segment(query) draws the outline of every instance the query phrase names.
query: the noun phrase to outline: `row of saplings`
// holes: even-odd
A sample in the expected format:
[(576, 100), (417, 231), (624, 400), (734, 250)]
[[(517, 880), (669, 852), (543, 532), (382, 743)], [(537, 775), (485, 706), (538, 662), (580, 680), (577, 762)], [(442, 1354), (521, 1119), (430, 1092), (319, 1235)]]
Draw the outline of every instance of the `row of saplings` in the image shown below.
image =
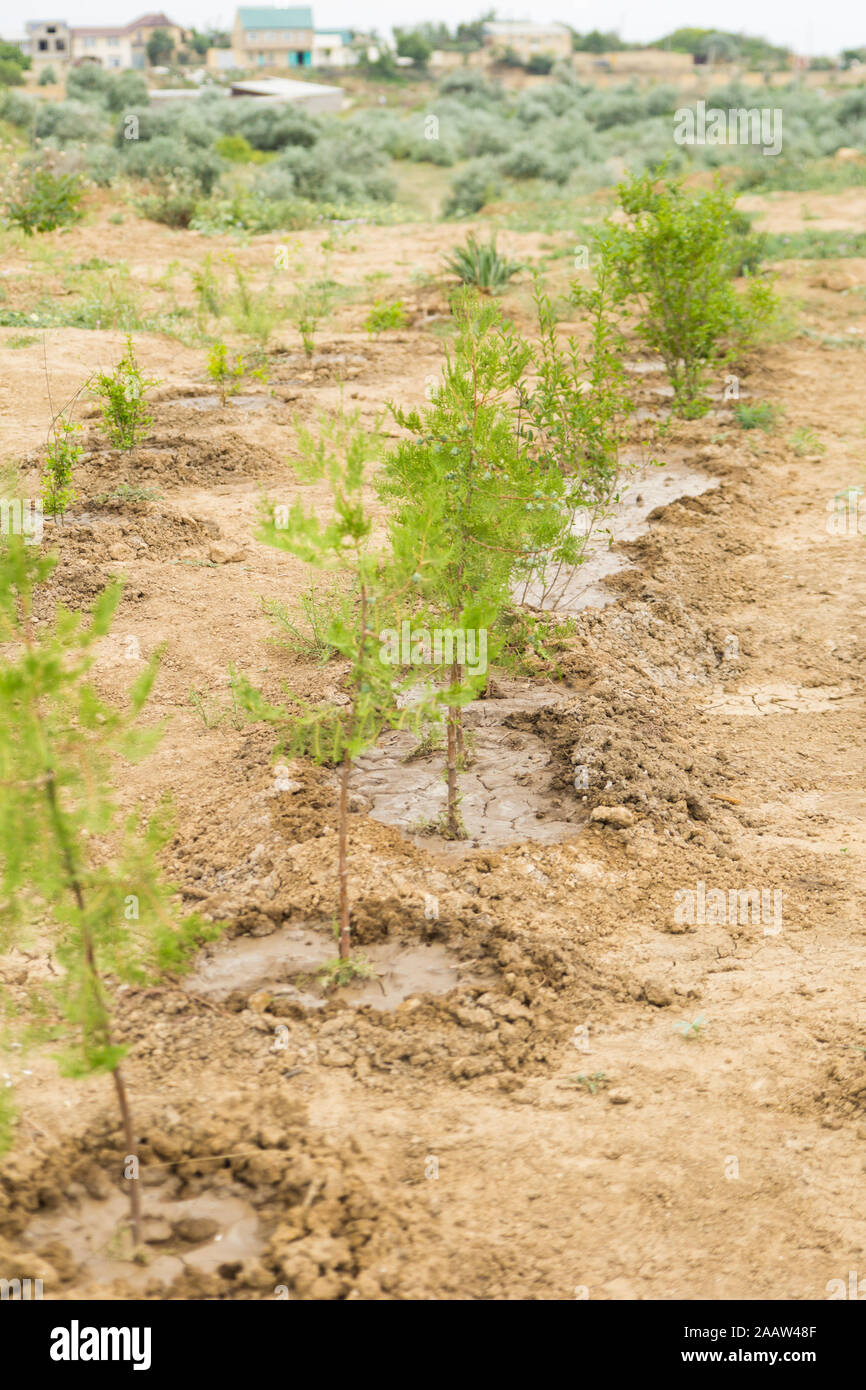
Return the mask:
[[(384, 539), (370, 509), (366, 467), (382, 455), (382, 438), (343, 414), (322, 420), (316, 433), (299, 429), (298, 480), (327, 483), (332, 505), (323, 519), (298, 498), (291, 507), (267, 504), (258, 537), (314, 566), (339, 572), (339, 593), (324, 636), (343, 664), (346, 702), (313, 707), (293, 698), (275, 708), (236, 671), (233, 688), (250, 717), (273, 722), (280, 730), (279, 748), (339, 768), (339, 954), (330, 975), (339, 984), (361, 969), (351, 956), (347, 826), (348, 794), (353, 761), (388, 728), (418, 728), (442, 716), (447, 728), (447, 801), (440, 828), (446, 836), (462, 836), (458, 777), (466, 757), (461, 713), (487, 677), (469, 668), (457, 643), (443, 667), (427, 643), (395, 653), (383, 632), (446, 630), (453, 634), (486, 632), (494, 656), (501, 616), (519, 593), (543, 604), (564, 568), (579, 562), (586, 526), (576, 526), (577, 515), (597, 519), (614, 497), (627, 400), (621, 368), (620, 305), (631, 313), (637, 334), (666, 361), (680, 414), (706, 410), (706, 373), (731, 357), (772, 312), (772, 292), (758, 277), (734, 290), (744, 251), (738, 215), (720, 187), (696, 197), (646, 176), (619, 190), (629, 220), (609, 228), (594, 289), (572, 288), (573, 304), (586, 316), (585, 346), (559, 340), (550, 300), (536, 283), (538, 333), (525, 341), (492, 301), (464, 289), (453, 302), (456, 330), (439, 384), (422, 410), (389, 409), (403, 434), (379, 467), (374, 486), (389, 511)], [(109, 630), (121, 587), (106, 588), (88, 618), (58, 606), (53, 622), (33, 622), (33, 598), (57, 561), (13, 536), (3, 538), (0, 553), (0, 705), (0, 870), (0, 921), (3, 949), (34, 942), (57, 962), (49, 997), (30, 997), (26, 1010), (4, 998), (5, 1042), (17, 1026), (18, 1042), (59, 1038), (70, 1047), (63, 1060), (70, 1074), (111, 1073), (123, 1122), (134, 1242), (141, 1234), (136, 1137), (121, 1066), (124, 1049), (113, 1038), (111, 997), (118, 983), (145, 984), (167, 971), (180, 971), (199, 945), (220, 929), (193, 916), (180, 919), (172, 890), (161, 878), (156, 857), (170, 832), (167, 814), (131, 818), (116, 802), (107, 771), (116, 760), (147, 754), (159, 732), (136, 727), (160, 661), (155, 652), (122, 710), (102, 699), (89, 676), (95, 645)], [(15, 1123), (10, 1090), (0, 1090), (0, 1139), (10, 1143)]]

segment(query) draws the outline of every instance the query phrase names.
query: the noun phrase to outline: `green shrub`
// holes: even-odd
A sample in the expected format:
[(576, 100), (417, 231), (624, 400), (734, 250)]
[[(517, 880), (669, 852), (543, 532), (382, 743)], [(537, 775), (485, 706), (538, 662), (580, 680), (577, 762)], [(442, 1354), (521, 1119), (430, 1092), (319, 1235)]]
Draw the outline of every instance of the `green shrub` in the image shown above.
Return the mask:
[(44, 86), (56, 84), (57, 80), (53, 67), (49, 66), (42, 70), (37, 81), (37, 86)]
[(462, 247), (457, 248), (445, 261), (446, 268), (458, 277), (462, 284), (474, 287), (487, 294), (503, 288), (514, 275), (523, 268), (521, 263), (509, 260), (498, 252), (495, 233), (486, 244), (479, 243), (473, 232)]
[(5, 87), (9, 87), (22, 85), (24, 81), (23, 72), (21, 66), (13, 60), (5, 58), (0, 58), (0, 86)]
[(244, 164), (254, 162), (260, 162), (262, 158), (262, 152), (253, 149), (252, 145), (244, 136), (236, 134), (219, 136), (215, 142), (214, 149), (217, 155), (231, 163)]
[(403, 328), (407, 322), (407, 316), (402, 300), (390, 302), (378, 299), (365, 318), (364, 326), (371, 335), (377, 335), (386, 330)]
[(674, 409), (689, 417), (704, 413), (708, 404), (704, 383), (708, 367), (730, 360), (774, 313), (775, 301), (768, 284), (752, 279), (741, 296), (733, 286), (741, 255), (735, 202), (718, 181), (711, 190), (689, 196), (678, 181), (660, 182), (664, 171), (657, 169), (618, 185), (619, 204), (630, 220), (625, 226), (609, 220), (602, 238), (602, 255), (612, 272), (614, 293), (619, 303), (634, 302), (639, 313), (637, 331), (651, 351), (662, 355), (674, 392)]
[(60, 103), (47, 103), (38, 107), (35, 123), (35, 132), (38, 138), (52, 141), (61, 146), (70, 143), (97, 141), (101, 136), (104, 124), (93, 107), (81, 101), (68, 101)]
[(770, 432), (774, 429), (778, 412), (777, 408), (768, 402), (757, 402), (752, 404), (743, 402), (738, 402), (733, 409), (734, 416), (741, 429), (746, 430), (759, 429), (766, 433)]
[(223, 169), (223, 161), (213, 152), (167, 136), (160, 135), (145, 141), (128, 141), (123, 147), (125, 171), (134, 177), (164, 182), (172, 180), (182, 181), (189, 186), (195, 185), (200, 196), (211, 192)]
[(125, 452), (132, 450), (146, 435), (152, 420), (146, 409), (145, 394), (148, 387), (156, 384), (156, 380), (143, 377), (136, 361), (132, 339), (127, 334), (125, 351), (113, 373), (98, 373), (91, 392), (101, 400), (104, 426), (113, 447)]
[(76, 496), (72, 484), (74, 467), (84, 452), (76, 439), (82, 427), (61, 416), (53, 422), (46, 452), (45, 470), (42, 483), (42, 501), (44, 513), (49, 516), (63, 516), (69, 504)]
[(28, 234), (49, 231), (74, 222), (80, 215), (81, 184), (77, 174), (55, 172), (49, 167), (38, 164), (22, 168), (7, 197), (5, 212), (7, 219)]
[(190, 226), (199, 208), (201, 200), (201, 190), (195, 181), (183, 173), (176, 176), (155, 177), (150, 191), (138, 200), (138, 209), (144, 217), (173, 228), (186, 228)]
[(229, 360), (228, 351), (225, 343), (217, 342), (209, 351), (207, 361), (207, 374), (218, 388), (221, 405), (225, 407), (227, 396), (235, 393), (239, 388), (245, 369), (243, 358), (237, 356), (232, 364)]
[(489, 159), (479, 159), (471, 163), (452, 180), (450, 195), (444, 207), (445, 217), (458, 217), (473, 216), (501, 195), (502, 187), (502, 180), (497, 166)]

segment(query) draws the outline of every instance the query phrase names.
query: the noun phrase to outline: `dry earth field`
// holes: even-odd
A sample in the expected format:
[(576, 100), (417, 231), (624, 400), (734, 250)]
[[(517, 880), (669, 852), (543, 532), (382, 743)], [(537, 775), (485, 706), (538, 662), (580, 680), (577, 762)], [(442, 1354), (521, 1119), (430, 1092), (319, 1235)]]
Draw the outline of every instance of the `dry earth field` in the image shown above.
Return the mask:
[[(827, 502), (863, 478), (866, 261), (783, 262), (778, 281), (790, 330), (752, 354), (740, 378), (742, 399), (773, 402), (783, 413), (773, 432), (739, 430), (721, 394), (710, 416), (653, 433), (666, 382), (657, 362), (630, 373), (638, 405), (653, 414), (634, 424), (631, 454), (703, 480), (681, 499), (675, 482), (578, 617), (555, 675), (496, 676), (488, 698), (471, 707), (480, 750), (468, 843), (457, 847), (416, 831), (418, 797), (444, 794), (440, 757), (367, 759), (356, 784), (350, 831), (355, 940), (378, 964), (382, 980), (309, 1007), (290, 962), (326, 956), (336, 897), (334, 776), (297, 763), (275, 774), (269, 730), (199, 717), (189, 691), (227, 711), (230, 664), (277, 697), (284, 681), (313, 699), (338, 693), (341, 672), (274, 645), (261, 597), (293, 601), (308, 580), (302, 565), (252, 539), (260, 494), (292, 501), (295, 424), (343, 400), (370, 423), (386, 399), (415, 406), (442, 364), (446, 290), (440, 256), (455, 245), (453, 226), (354, 227), (352, 256), (333, 253), (330, 273), (347, 283), (387, 274), (322, 326), (309, 363), (292, 328), (275, 335), (269, 386), (253, 385), (221, 409), (204, 374), (204, 351), (152, 333), (134, 335), (140, 363), (158, 378), (150, 437), (129, 456), (112, 452), (89, 419), (77, 501), (62, 527), (47, 528), (61, 558), (42, 604), (88, 605), (113, 575), (125, 579), (124, 599), (94, 668), (100, 691), (119, 700), (154, 647), (167, 645), (147, 719), (168, 721), (158, 752), (120, 773), (123, 804), (149, 810), (170, 789), (177, 828), (165, 864), (186, 905), (230, 925), (190, 978), (120, 995), (118, 1020), (141, 1145), (148, 1261), (123, 1259), (122, 1140), (108, 1081), (62, 1081), (47, 1049), (21, 1062), (6, 1056), (22, 1116), (15, 1146), (0, 1170), (0, 1264), (63, 1298), (275, 1299), (815, 1299), (866, 1261), (864, 990), (864, 625), (866, 590), (861, 537), (827, 534)], [(2, 451), (36, 487), (50, 407), (122, 352), (121, 334), (55, 328), (14, 349), (0, 330)], [(279, 237), (255, 237), (247, 247), (127, 217), (121, 230), (98, 201), (88, 222), (38, 240), (72, 262), (123, 257), (144, 297), (192, 299), (186, 271), (227, 249), (253, 274), (269, 270)], [(783, 925), (677, 923), (674, 894), (697, 886), (782, 891)], [(745, 198), (767, 230), (814, 228), (862, 227), (864, 193)], [(55, 268), (22, 242), (0, 264), (9, 307), (40, 289), (63, 293)], [(403, 298), (411, 324), (370, 339), (362, 320), (373, 297)], [(38, 949), (2, 959), (3, 983), (21, 993), (48, 968)], [(127, 505), (94, 501), (123, 480), (155, 489), (159, 498)], [(528, 331), (531, 301), (525, 276), (502, 296), (503, 307)], [(527, 261), (539, 255), (543, 237), (503, 233), (501, 247)], [(789, 442), (798, 426), (814, 431), (827, 452), (798, 456)], [(321, 230), (293, 234), (311, 263), (323, 263)], [(597, 805), (630, 807), (627, 826), (589, 819)], [(601, 771), (585, 794), (573, 788), (574, 764)], [(176, 261), (169, 291), (154, 288)]]

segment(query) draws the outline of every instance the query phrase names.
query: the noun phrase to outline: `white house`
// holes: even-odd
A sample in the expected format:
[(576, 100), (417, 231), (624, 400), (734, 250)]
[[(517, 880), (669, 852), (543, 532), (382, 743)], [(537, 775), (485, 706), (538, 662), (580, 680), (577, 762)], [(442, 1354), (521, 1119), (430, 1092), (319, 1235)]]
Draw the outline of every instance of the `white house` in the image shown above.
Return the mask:
[(313, 36), (312, 59), (313, 66), (321, 68), (343, 68), (355, 65), (358, 61), (358, 53), (352, 48), (353, 37), (352, 30), (315, 30)]

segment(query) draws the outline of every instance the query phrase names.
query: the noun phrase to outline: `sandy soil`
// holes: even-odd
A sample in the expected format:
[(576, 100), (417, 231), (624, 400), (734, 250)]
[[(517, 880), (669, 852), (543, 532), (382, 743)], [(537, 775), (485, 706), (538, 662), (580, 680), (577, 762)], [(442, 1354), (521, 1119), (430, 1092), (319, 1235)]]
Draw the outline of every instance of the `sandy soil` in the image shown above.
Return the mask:
[[(699, 422), (677, 423), (652, 446), (657, 459), (703, 473), (715, 487), (656, 509), (645, 533), (618, 546), (626, 565), (603, 581), (610, 602), (580, 611), (556, 680), (497, 677), (500, 696), (478, 704), (487, 767), (511, 775), (523, 798), (511, 832), (453, 853), (433, 836), (416, 834), (413, 796), (385, 815), (380, 792), (409, 768), (436, 782), (437, 754), (406, 764), (393, 755), (353, 804), (351, 839), (356, 941), (378, 952), (390, 994), (311, 1002), (297, 986), (291, 938), (325, 933), (336, 903), (334, 787), (327, 771), (272, 767), (270, 734), (224, 721), (208, 729), (188, 703), (191, 688), (227, 710), (230, 663), (276, 694), (285, 680), (310, 696), (336, 692), (340, 673), (273, 646), (260, 597), (292, 598), (304, 581), (302, 568), (251, 539), (260, 491), (292, 497), (293, 413), (306, 420), (344, 394), (369, 419), (385, 398), (417, 403), (443, 352), (431, 325), (442, 291), (412, 289), (410, 267), (435, 268), (448, 228), (359, 229), (347, 280), (383, 266), (412, 309), (413, 327), (369, 341), (357, 303), (328, 325), (308, 366), (289, 335), (255, 404), (200, 408), (203, 352), (154, 335), (137, 336), (140, 360), (161, 377), (150, 440), (123, 461), (90, 433), (79, 501), (57, 541), (62, 558), (45, 601), (85, 602), (115, 573), (127, 576), (124, 600), (96, 668), (102, 690), (119, 697), (156, 644), (168, 643), (150, 717), (171, 716), (159, 751), (121, 774), (124, 800), (148, 808), (169, 788), (178, 825), (167, 865), (189, 905), (230, 923), (229, 940), (209, 948), (194, 980), (121, 996), (120, 1021), (142, 1147), (150, 1263), (130, 1264), (118, 1235), (121, 1141), (106, 1084), (61, 1082), (48, 1056), (5, 1062), (17, 1083), (22, 1119), (16, 1148), (0, 1170), (0, 1247), (4, 1271), (45, 1279), (46, 1297), (387, 1298), (814, 1299), (866, 1259), (862, 1203), (866, 1099), (863, 999), (866, 832), (862, 663), (866, 586), (860, 537), (829, 535), (826, 508), (838, 491), (863, 482), (863, 362), (853, 340), (863, 327), (864, 262), (846, 262), (843, 288), (814, 284), (815, 266), (786, 264), (780, 286), (811, 332), (768, 346), (741, 370), (741, 394), (784, 411), (775, 433), (738, 430), (725, 406)], [(5, 456), (35, 463), (48, 420), (41, 341), (5, 353), (0, 398)], [(117, 355), (121, 335), (56, 329), (44, 335), (54, 398)], [(200, 256), (186, 236), (129, 221), (122, 253), (152, 280), (173, 260)], [(724, 911), (688, 923), (678, 910), (699, 887), (725, 890)], [(158, 489), (160, 499), (123, 507), (94, 500), (122, 479)], [(0, 971), (14, 992), (45, 969), (38, 954), (5, 957)], [(767, 893), (764, 919), (741, 920), (728, 891)], [(105, 242), (100, 222), (64, 238), (81, 260)], [(788, 442), (797, 426), (814, 430), (827, 452), (799, 458)], [(638, 378), (639, 402), (657, 409), (662, 379), (650, 370)], [(511, 236), (505, 249), (537, 254), (538, 239)], [(519, 286), (505, 300), (519, 318), (527, 304)], [(273, 248), (242, 253), (264, 268)]]

